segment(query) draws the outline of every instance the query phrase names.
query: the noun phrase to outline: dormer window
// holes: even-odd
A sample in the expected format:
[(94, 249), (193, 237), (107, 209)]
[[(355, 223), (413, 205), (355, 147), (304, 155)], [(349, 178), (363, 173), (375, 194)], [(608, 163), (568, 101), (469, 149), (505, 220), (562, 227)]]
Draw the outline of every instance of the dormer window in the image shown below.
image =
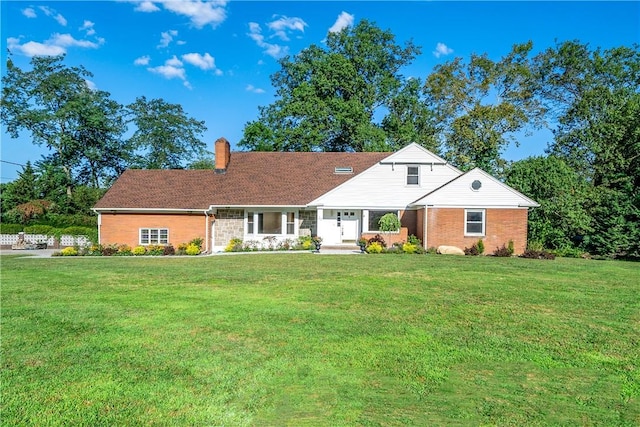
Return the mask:
[(419, 167), (417, 166), (407, 166), (407, 185), (419, 185)]
[(353, 172), (353, 168), (351, 167), (335, 167), (334, 172), (336, 174), (352, 174)]

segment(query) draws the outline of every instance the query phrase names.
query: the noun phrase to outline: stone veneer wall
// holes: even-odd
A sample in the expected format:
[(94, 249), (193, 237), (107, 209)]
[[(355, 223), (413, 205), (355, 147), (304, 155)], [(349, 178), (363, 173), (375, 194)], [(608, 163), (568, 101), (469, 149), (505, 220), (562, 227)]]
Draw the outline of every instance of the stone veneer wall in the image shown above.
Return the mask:
[(242, 239), (244, 236), (244, 210), (240, 209), (219, 209), (216, 214), (215, 231), (215, 246), (226, 246), (232, 238), (238, 238)]
[(299, 221), (298, 225), (299, 231), (299, 236), (314, 236), (317, 232), (317, 211), (299, 211), (298, 219)]

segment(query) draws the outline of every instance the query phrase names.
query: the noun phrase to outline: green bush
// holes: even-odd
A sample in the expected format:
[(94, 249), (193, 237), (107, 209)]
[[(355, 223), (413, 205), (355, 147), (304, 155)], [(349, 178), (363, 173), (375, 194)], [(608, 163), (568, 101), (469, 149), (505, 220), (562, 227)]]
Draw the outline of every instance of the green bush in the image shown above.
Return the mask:
[(481, 239), (479, 239), (477, 243), (477, 248), (480, 255), (482, 255), (483, 254), (485, 250), (485, 246), (483, 240)]
[(193, 245), (198, 247), (200, 251), (202, 249), (202, 245), (204, 241), (204, 239), (200, 237), (199, 237), (192, 239), (189, 243), (189, 245)]
[(376, 234), (376, 235), (368, 240), (368, 245), (370, 245), (373, 243), (379, 243), (382, 248), (386, 248), (387, 246), (386, 242), (385, 241), (380, 234)]
[(374, 241), (367, 246), (366, 250), (368, 253), (375, 254), (380, 253), (383, 251), (383, 247), (379, 242), (375, 241)]
[(390, 212), (384, 215), (379, 219), (378, 223), (380, 231), (387, 232), (392, 232), (397, 231), (401, 228), (401, 223), (398, 217), (395, 213)]
[(0, 223), (0, 234), (18, 234), (18, 233), (23, 231), (24, 227), (22, 224), (4, 223)]
[(31, 225), (23, 227), (26, 234), (39, 234), (51, 236), (55, 235), (58, 230), (53, 227), (49, 225), (35, 224), (37, 225)]
[[(238, 252), (243, 251), (243, 240), (240, 238), (232, 238), (224, 250), (226, 252)], [(186, 252), (186, 247), (185, 250)]]
[(76, 256), (78, 255), (78, 251), (76, 248), (72, 247), (67, 247), (63, 249), (60, 252), (62, 256)]
[(418, 246), (421, 246), (422, 244), (421, 240), (416, 236), (412, 234), (408, 237), (407, 242), (408, 243)]
[(404, 243), (402, 247), (402, 251), (405, 253), (409, 254), (413, 254), (416, 253), (417, 249), (417, 245), (410, 243)]
[(197, 245), (193, 244), (188, 244), (185, 250), (186, 255), (187, 254), (192, 256), (200, 254), (200, 249)]
[(133, 255), (132, 250), (130, 246), (126, 244), (122, 244), (117, 247), (117, 251), (114, 255), (121, 256), (129, 256)]
[(136, 246), (132, 251), (133, 255), (137, 256), (141, 256), (146, 254), (146, 248), (143, 246)]

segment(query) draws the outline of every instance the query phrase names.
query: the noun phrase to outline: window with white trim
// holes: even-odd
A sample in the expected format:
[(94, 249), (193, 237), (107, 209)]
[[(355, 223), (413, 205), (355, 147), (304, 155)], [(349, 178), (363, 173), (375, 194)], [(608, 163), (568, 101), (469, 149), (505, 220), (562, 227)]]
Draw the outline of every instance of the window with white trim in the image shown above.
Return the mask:
[(485, 236), (485, 209), (465, 209), (465, 235), (474, 236)]
[(419, 166), (407, 166), (407, 182), (406, 180), (407, 185), (419, 185)]
[(246, 233), (256, 235), (295, 235), (296, 212), (266, 211), (262, 212), (247, 212), (246, 221)]
[(169, 243), (168, 234), (168, 228), (141, 228), (139, 231), (139, 239), (140, 245), (144, 245), (157, 244), (165, 245)]
[(399, 218), (399, 210), (370, 210), (366, 213), (368, 214), (368, 218), (366, 222), (367, 226), (368, 227), (366, 231), (371, 232), (379, 232), (380, 230), (379, 222), (381, 217), (389, 213), (394, 213)]

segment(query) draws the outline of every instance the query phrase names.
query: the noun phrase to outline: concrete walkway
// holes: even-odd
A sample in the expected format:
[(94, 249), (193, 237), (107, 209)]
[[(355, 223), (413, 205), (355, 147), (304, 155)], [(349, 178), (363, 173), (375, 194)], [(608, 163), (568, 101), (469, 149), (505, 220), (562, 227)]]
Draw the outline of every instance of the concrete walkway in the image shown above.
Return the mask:
[(47, 249), (25, 250), (0, 249), (0, 256), (5, 255), (17, 255), (33, 257), (51, 257), (54, 252), (60, 251), (60, 249)]

